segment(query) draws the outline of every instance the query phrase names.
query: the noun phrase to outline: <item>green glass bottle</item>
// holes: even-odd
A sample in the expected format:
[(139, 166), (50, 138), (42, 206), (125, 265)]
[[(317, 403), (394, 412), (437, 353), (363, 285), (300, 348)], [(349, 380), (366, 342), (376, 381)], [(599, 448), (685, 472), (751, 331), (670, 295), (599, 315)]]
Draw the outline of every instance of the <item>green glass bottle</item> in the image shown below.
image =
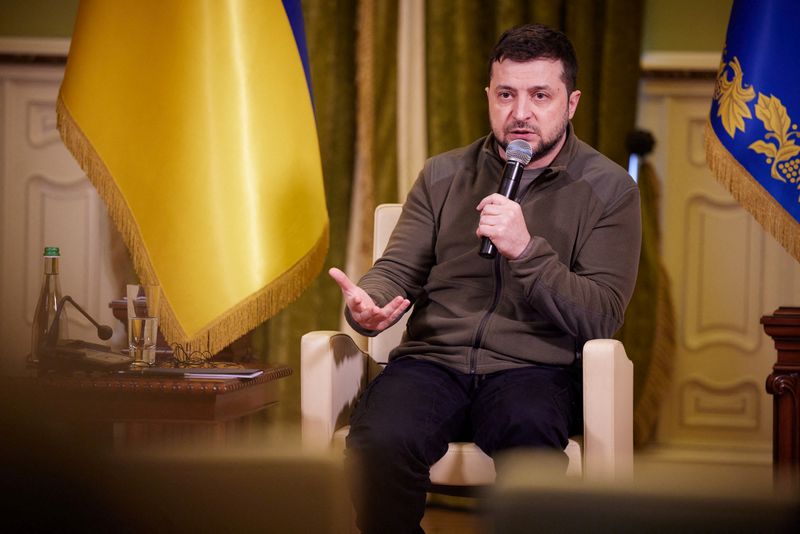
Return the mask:
[[(58, 247), (44, 247), (44, 270), (42, 284), (33, 319), (31, 350), (30, 361), (34, 363), (38, 363), (47, 343), (48, 332), (57, 314), (60, 300), (62, 296), (60, 287), (59, 270), (60, 251)], [(68, 338), (66, 309), (59, 314), (57, 339), (62, 340)]]

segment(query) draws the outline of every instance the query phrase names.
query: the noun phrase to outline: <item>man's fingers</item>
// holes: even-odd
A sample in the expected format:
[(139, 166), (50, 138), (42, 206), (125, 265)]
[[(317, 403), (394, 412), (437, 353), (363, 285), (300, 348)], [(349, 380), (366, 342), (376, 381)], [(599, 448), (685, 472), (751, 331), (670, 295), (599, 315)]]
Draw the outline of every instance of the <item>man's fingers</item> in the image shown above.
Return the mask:
[(340, 287), (344, 292), (351, 292), (356, 286), (349, 278), (344, 272), (337, 268), (333, 267), (328, 270), (329, 274)]
[(397, 296), (385, 306), (384, 305), (383, 311), (387, 314), (387, 318), (396, 317), (406, 309), (409, 305), (410, 301), (400, 296)]
[(360, 323), (367, 328), (373, 330), (382, 330), (390, 326), (410, 305), (410, 301), (400, 296), (398, 296), (381, 308), (373, 307), (372, 310), (365, 310), (364, 314), (360, 317)]
[(403, 314), (410, 305), (410, 300), (399, 297), (400, 301), (396, 307), (391, 313), (388, 319), (389, 323), (393, 322), (398, 317)]
[(511, 200), (498, 193), (494, 193), (482, 199), (476, 207), (476, 210), (481, 211), (487, 206), (493, 204), (502, 205)]
[(329, 269), (328, 273), (340, 287), (343, 293), (347, 307), (355, 314), (361, 314), (369, 311), (373, 306), (371, 302), (367, 302), (362, 291), (349, 278), (344, 272), (336, 267)]
[(398, 296), (380, 310), (385, 317), (382, 321), (379, 322), (375, 329), (382, 330), (389, 327), (410, 305), (410, 301), (400, 296)]

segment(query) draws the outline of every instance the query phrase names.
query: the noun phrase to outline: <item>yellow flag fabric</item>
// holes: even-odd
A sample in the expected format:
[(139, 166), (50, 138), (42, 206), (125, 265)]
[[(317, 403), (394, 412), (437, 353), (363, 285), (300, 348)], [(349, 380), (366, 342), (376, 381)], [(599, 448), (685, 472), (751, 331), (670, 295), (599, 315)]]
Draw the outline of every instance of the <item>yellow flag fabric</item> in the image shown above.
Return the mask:
[(328, 246), (328, 222), (312, 99), (302, 56), (305, 46), (296, 0), (217, 0), (210, 2), (171, 0), (83, 0), (80, 5), (57, 107), (61, 137), (98, 190), (130, 251), (141, 282), (161, 285), (161, 328), (168, 341), (215, 353), (274, 314), (300, 294), (321, 269)]

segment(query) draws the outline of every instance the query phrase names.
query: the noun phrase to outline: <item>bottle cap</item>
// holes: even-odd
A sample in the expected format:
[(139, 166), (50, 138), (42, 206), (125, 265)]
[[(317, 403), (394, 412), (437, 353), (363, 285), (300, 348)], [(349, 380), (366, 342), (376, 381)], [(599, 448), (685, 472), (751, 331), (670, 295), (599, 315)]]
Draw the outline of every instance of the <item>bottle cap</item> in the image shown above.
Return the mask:
[(60, 251), (58, 247), (45, 247), (43, 256), (48, 257), (59, 257), (60, 255)]

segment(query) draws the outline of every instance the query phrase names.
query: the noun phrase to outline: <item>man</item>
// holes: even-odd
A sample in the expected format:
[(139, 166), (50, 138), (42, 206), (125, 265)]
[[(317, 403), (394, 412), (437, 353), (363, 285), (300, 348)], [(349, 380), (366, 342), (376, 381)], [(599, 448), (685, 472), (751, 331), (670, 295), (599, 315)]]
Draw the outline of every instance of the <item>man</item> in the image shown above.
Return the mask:
[[(639, 194), (635, 184), (625, 171), (575, 137), (570, 123), (581, 96), (576, 87), (577, 63), (572, 45), (564, 34), (537, 24), (511, 29), (501, 36), (490, 58), (487, 93), (491, 134), (467, 146), (429, 159), (410, 193), (384, 255), (355, 286), (338, 268), (329, 271), (344, 293), (348, 321), (359, 332), (373, 336), (392, 324), (414, 302), (403, 341), (391, 354), (388, 366), (369, 386), (353, 411), (347, 454), (359, 465), (356, 501), (359, 525), (365, 532), (419, 532), (431, 466), (446, 452), (449, 441), (472, 440), (490, 456), (514, 447), (539, 447), (563, 450), (569, 435), (579, 424), (581, 409), (580, 349), (588, 339), (610, 337), (621, 325), (635, 282), (640, 244)], [(496, 194), (505, 162), (505, 148), (516, 138), (530, 143), (535, 154), (524, 170), (516, 200)], [(492, 261), (478, 256), (481, 237), (490, 237), (500, 254)]]

